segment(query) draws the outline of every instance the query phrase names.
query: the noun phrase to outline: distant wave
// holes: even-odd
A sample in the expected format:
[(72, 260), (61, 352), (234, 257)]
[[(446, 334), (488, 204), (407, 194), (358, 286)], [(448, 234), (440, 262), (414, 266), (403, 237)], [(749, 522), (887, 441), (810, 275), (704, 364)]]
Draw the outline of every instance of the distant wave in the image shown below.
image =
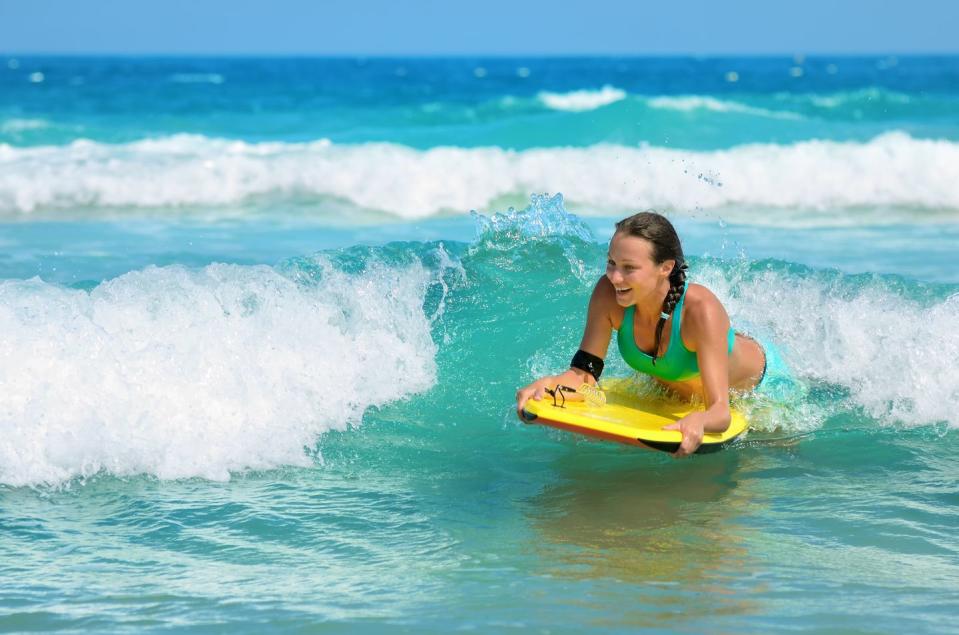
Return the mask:
[(550, 109), (573, 112), (580, 112), (594, 110), (625, 99), (627, 95), (626, 91), (607, 85), (598, 90), (579, 90), (565, 93), (541, 92), (538, 97), (541, 102)]
[(863, 111), (869, 111), (869, 117), (879, 117), (885, 107), (904, 114), (927, 113), (954, 110), (956, 103), (954, 98), (942, 95), (927, 95), (917, 96), (876, 87), (830, 93), (813, 93), (785, 92), (768, 95), (738, 94), (733, 97), (702, 94), (658, 95), (630, 94), (623, 90), (608, 85), (598, 90), (578, 90), (565, 93), (540, 92), (535, 99), (507, 96), (498, 101), (499, 106), (508, 110), (525, 110), (536, 107), (569, 112), (588, 112), (624, 100), (656, 110), (686, 113), (736, 114), (784, 120), (804, 120), (821, 116), (833, 118), (846, 116), (857, 119), (863, 117)]
[(593, 213), (650, 207), (668, 210), (735, 208), (796, 209), (828, 216), (838, 209), (896, 208), (959, 211), (959, 142), (916, 139), (899, 132), (885, 134), (866, 142), (807, 141), (790, 145), (752, 144), (719, 151), (691, 151), (666, 148), (601, 145), (582, 148), (544, 148), (516, 151), (493, 148), (440, 147), (422, 151), (390, 143), (338, 145), (325, 140), (303, 143), (256, 143), (183, 135), (116, 145), (80, 140), (65, 146), (23, 148), (0, 144), (0, 214), (15, 215), (42, 210), (222, 207), (283, 198), (329, 199), (407, 219), (484, 209), (505, 196), (525, 198), (531, 192), (563, 192), (574, 207)]
[(793, 112), (771, 110), (750, 106), (736, 101), (722, 100), (710, 96), (689, 95), (687, 96), (666, 96), (649, 98), (646, 103), (652, 108), (687, 112), (697, 110), (704, 110), (723, 113), (737, 113), (782, 119), (803, 119), (802, 115)]
[(852, 105), (875, 104), (890, 104), (903, 105), (913, 103), (914, 98), (907, 94), (876, 87), (870, 87), (857, 90), (828, 93), (780, 93), (775, 96), (778, 100), (786, 102), (808, 103), (818, 108), (825, 109), (834, 109)]

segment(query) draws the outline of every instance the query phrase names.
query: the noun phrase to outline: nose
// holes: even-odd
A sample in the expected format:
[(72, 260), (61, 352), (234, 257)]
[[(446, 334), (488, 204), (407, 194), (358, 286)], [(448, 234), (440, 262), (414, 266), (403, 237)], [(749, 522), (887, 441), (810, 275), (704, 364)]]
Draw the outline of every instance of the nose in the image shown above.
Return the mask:
[(607, 273), (607, 276), (610, 281), (615, 286), (623, 281), (623, 277), (620, 271), (616, 268), (610, 268)]

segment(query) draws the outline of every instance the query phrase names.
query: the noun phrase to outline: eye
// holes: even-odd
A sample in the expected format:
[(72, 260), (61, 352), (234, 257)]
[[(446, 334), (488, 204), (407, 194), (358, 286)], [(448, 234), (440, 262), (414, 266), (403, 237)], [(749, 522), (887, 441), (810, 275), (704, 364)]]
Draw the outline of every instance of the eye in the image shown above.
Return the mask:
[(636, 267), (632, 265), (626, 265), (623, 267), (625, 271), (630, 272), (637, 270), (636, 269)]
[(615, 267), (615, 263), (612, 259), (608, 259), (607, 262), (607, 268), (610, 268)]

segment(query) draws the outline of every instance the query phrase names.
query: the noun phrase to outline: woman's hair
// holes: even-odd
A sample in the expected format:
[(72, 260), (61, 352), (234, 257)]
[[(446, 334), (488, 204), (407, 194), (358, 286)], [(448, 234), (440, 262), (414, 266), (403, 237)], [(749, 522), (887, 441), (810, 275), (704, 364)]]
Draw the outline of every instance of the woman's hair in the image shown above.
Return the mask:
[(616, 223), (616, 232), (644, 239), (652, 244), (652, 259), (658, 265), (667, 260), (675, 260), (675, 264), (669, 275), (670, 287), (664, 300), (656, 331), (655, 344), (651, 360), (654, 365), (659, 355), (662, 333), (667, 317), (671, 315), (677, 303), (682, 296), (686, 280), (686, 264), (680, 240), (673, 226), (664, 216), (652, 211), (645, 211), (633, 215)]

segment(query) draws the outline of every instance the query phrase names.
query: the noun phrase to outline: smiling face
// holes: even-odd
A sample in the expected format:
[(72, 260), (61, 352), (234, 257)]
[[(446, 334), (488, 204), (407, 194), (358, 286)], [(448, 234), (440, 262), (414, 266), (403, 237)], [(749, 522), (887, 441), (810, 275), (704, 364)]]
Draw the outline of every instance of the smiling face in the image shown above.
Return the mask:
[(676, 261), (669, 259), (657, 264), (653, 257), (653, 244), (646, 239), (618, 232), (611, 239), (608, 256), (606, 274), (616, 291), (616, 300), (619, 305), (625, 307), (644, 302), (662, 302), (663, 296), (669, 287), (669, 275)]

